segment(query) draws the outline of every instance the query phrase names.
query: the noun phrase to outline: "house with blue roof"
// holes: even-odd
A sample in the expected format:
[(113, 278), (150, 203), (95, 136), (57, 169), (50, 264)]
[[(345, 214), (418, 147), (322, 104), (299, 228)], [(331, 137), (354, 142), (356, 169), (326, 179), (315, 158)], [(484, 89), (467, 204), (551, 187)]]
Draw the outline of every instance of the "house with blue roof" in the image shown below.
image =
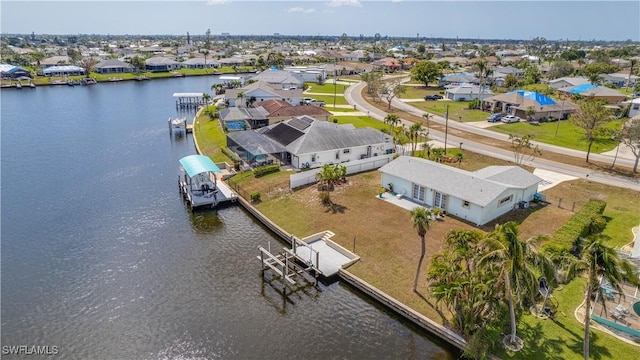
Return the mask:
[(583, 97), (587, 97), (596, 100), (603, 100), (610, 104), (617, 104), (626, 100), (626, 96), (618, 90), (612, 89), (604, 86), (600, 86), (588, 83), (589, 84), (585, 84), (558, 89), (559, 94), (565, 99), (576, 98), (576, 95)]
[[(553, 99), (537, 92), (521, 90), (516, 90), (503, 94), (495, 95), (484, 100), (485, 104), (491, 112), (500, 112), (535, 121), (552, 117), (556, 119), (567, 119), (569, 115), (577, 110), (579, 106), (567, 100), (556, 101)], [(535, 113), (528, 118), (527, 112), (531, 109)]]
[(8, 64), (0, 64), (0, 74), (1, 78), (9, 78), (14, 79), (26, 77), (30, 78), (32, 77), (29, 71), (23, 68), (16, 66)]

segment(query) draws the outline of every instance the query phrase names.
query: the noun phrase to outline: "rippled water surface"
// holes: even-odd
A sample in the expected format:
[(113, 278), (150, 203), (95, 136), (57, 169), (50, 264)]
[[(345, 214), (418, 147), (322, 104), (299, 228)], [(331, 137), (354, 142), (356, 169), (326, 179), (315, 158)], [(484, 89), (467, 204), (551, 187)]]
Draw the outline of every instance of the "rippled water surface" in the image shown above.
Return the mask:
[(452, 359), (452, 351), (392, 316), (340, 283), (299, 292), (286, 301), (260, 276), (257, 246), (284, 246), (237, 206), (193, 213), (184, 206), (177, 187), (178, 158), (195, 153), (191, 136), (169, 135), (167, 118), (177, 116), (172, 92), (208, 92), (216, 77), (189, 78), (103, 84), (87, 87), (57, 87), (1, 91), (1, 190), (1, 286), (1, 345), (57, 345), (61, 359), (279, 359), (290, 356), (301, 359)]

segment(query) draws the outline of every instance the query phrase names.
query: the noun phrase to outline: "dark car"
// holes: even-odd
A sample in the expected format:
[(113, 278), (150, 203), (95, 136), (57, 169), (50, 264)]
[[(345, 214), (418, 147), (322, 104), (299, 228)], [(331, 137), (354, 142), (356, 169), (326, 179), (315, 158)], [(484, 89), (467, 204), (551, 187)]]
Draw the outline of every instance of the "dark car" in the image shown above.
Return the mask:
[(435, 94), (431, 95), (428, 95), (424, 97), (424, 100), (436, 100), (443, 99), (443, 96)]
[(488, 122), (500, 122), (501, 118), (502, 118), (502, 114), (500, 113), (493, 113), (495, 114), (491, 114), (487, 119)]

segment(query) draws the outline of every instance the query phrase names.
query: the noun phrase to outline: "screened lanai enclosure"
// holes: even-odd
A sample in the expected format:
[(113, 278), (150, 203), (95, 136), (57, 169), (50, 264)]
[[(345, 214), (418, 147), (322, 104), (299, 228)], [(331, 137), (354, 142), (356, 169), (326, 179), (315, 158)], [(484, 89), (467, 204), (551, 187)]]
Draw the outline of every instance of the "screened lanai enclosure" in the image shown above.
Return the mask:
[(290, 163), (288, 152), (284, 146), (276, 142), (253, 131), (241, 131), (227, 134), (227, 147), (241, 158), (247, 164), (253, 167), (273, 164), (278, 163)]

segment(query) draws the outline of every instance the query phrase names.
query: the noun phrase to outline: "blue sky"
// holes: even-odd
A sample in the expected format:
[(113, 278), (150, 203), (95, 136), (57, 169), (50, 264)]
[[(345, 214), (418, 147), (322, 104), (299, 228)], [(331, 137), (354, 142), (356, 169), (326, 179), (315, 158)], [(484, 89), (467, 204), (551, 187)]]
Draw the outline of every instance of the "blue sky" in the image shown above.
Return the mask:
[(361, 33), (368, 37), (380, 32), (382, 36), (408, 36), (486, 39), (529, 39), (539, 36), (552, 40), (566, 39), (575, 40), (640, 40), (640, 1), (522, 1), (390, 0), (327, 0), (269, 1), (225, 0), (177, 1), (155, 0), (130, 1), (118, 0), (104, 1), (84, 0), (66, 1), (0, 0), (0, 32), (5, 33), (67, 34), (182, 34), (203, 35), (209, 28), (212, 34), (270, 35), (276, 33), (288, 35), (340, 35), (344, 33), (357, 38)]

